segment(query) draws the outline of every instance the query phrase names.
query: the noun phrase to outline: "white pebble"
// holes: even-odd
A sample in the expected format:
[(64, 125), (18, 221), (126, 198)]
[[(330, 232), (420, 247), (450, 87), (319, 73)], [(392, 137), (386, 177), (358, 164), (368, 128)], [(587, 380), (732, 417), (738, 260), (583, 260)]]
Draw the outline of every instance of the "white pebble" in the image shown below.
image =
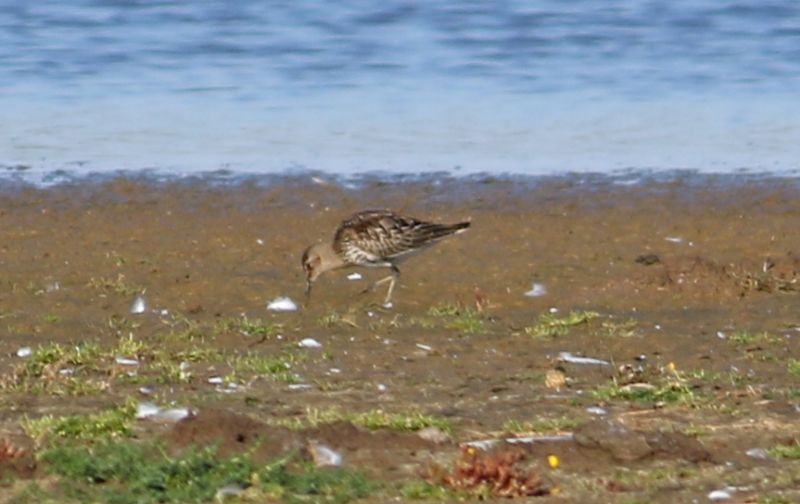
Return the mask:
[(224, 383), (224, 381), (222, 377), (217, 376), (213, 376), (208, 378), (208, 380), (207, 380), (209, 384), (218, 385)]
[(120, 365), (133, 366), (139, 365), (139, 361), (135, 359), (122, 357), (115, 357), (115, 362)]
[(380, 392), (384, 392), (389, 389), (388, 388), (386, 385), (382, 384), (378, 384), (378, 386), (377, 387)]
[(753, 448), (746, 451), (746, 455), (752, 458), (761, 459), (769, 459), (769, 454), (765, 449), (761, 448)]
[(609, 365), (610, 363), (606, 361), (598, 359), (593, 358), (576, 356), (569, 352), (560, 352), (558, 358), (562, 361), (575, 364), (598, 365)]
[(256, 239), (257, 244), (262, 245), (264, 245), (264, 240), (263, 240), (259, 238), (260, 239)]
[(161, 411), (159, 407), (153, 403), (149, 402), (138, 403), (137, 407), (136, 418), (141, 419), (148, 418), (157, 415)]
[(330, 374), (339, 374), (343, 371), (341, 369), (337, 368), (330, 368), (329, 371)]
[(289, 390), (293, 390), (297, 391), (304, 390), (309, 390), (313, 388), (313, 386), (309, 384), (303, 383), (300, 383), (296, 384), (289, 384), (288, 387)]
[(298, 343), (299, 348), (300, 347), (309, 348), (321, 348), (322, 344), (316, 340), (312, 338), (306, 338), (302, 340)]
[(717, 331), (717, 333), (716, 334), (719, 339), (726, 339), (727, 337), (726, 333), (725, 333), (722, 331)]
[(193, 411), (188, 408), (173, 408), (168, 410), (164, 410), (158, 413), (155, 417), (158, 420), (171, 423), (175, 423), (183, 419), (195, 415), (194, 411)]
[(523, 294), (528, 297), (537, 297), (545, 295), (547, 292), (547, 287), (542, 283), (534, 282), (531, 289)]
[(343, 461), (341, 454), (326, 446), (318, 443), (314, 443), (309, 446), (309, 450), (316, 466), (320, 467), (327, 466), (340, 466)]
[(675, 243), (680, 243), (684, 241), (684, 239), (680, 237), (672, 237), (668, 236), (668, 237), (663, 238), (667, 241)]
[(17, 350), (16, 355), (21, 358), (25, 358), (31, 356), (33, 352), (31, 347), (22, 347)]
[(298, 308), (294, 301), (287, 297), (279, 297), (268, 303), (267, 308), (268, 310), (277, 311), (296, 311)]
[(146, 303), (145, 299), (142, 295), (138, 295), (134, 300), (130, 308), (130, 314), (140, 314), (146, 312)]
[(725, 490), (714, 490), (708, 494), (708, 498), (713, 501), (717, 501), (730, 500), (732, 497), (731, 493)]
[(416, 346), (418, 348), (427, 351), (432, 351), (432, 347), (428, 345), (419, 343), (417, 343)]
[(559, 311), (558, 308), (554, 307), (550, 307), (552, 308), (549, 308), (549, 312), (555, 314), (553, 313), (557, 313)]
[(601, 407), (595, 406), (585, 408), (587, 412), (594, 415), (598, 415), (602, 416), (607, 414), (607, 410)]
[(359, 273), (355, 272), (348, 275), (347, 274), (347, 279), (353, 281), (362, 279), (362, 275)]

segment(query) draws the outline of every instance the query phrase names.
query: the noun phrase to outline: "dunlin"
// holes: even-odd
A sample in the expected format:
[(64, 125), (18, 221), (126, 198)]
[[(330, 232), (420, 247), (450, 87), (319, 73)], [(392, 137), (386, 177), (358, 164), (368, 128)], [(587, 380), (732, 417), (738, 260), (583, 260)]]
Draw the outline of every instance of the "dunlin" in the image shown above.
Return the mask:
[(323, 273), (335, 269), (353, 266), (378, 267), (389, 268), (392, 274), (375, 282), (371, 288), (389, 281), (389, 287), (383, 304), (391, 307), (391, 299), (394, 287), (400, 273), (398, 266), (399, 262), (410, 254), (421, 250), (450, 235), (462, 232), (470, 226), (470, 221), (450, 225), (426, 222), (411, 217), (401, 216), (387, 210), (369, 210), (357, 213), (340, 224), (331, 243), (319, 243), (311, 246), (303, 253), (302, 264), (307, 276), (307, 284), (306, 295), (310, 295), (312, 284)]

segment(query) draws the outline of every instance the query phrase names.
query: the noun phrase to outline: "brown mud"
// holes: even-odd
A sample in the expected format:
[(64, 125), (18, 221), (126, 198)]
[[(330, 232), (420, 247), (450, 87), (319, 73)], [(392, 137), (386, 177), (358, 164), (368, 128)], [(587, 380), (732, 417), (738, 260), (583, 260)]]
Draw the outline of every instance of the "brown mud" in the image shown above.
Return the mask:
[[(635, 186), (565, 178), (532, 183), (506, 180), (372, 182), (358, 188), (294, 178), (271, 186), (249, 183), (218, 187), (201, 182), (156, 184), (126, 179), (50, 189), (22, 188), (0, 194), (0, 374), (12, 383), (19, 347), (94, 341), (112, 348), (122, 336), (154, 342), (180, 319), (208, 325), (244, 316), (280, 325), (279, 338), (228, 331), (203, 335), (202, 346), (229, 355), (249, 353), (270, 357), (293, 352), (295, 381), (311, 387), (291, 389), (286, 382), (259, 377), (242, 381), (238, 390), (224, 394), (206, 380), (229, 371), (228, 359), (191, 360), (191, 378), (175, 383), (119, 380), (110, 372), (101, 392), (80, 394), (22, 392), (8, 385), (0, 395), (2, 436), (20, 436), (22, 419), (97, 411), (133, 398), (146, 401), (139, 388), (152, 385), (159, 402), (192, 406), (199, 414), (184, 424), (142, 427), (141, 436), (163, 437), (174, 448), (216, 442), (231, 453), (259, 436), (282, 441), (261, 446), (263, 459), (317, 441), (343, 453), (345, 463), (384, 481), (420, 480), (436, 463), (449, 468), (464, 443), (515, 436), (561, 434), (560, 440), (517, 444), (548, 485), (566, 500), (685, 502), (731, 486), (732, 502), (753, 502), (773, 495), (800, 500), (800, 460), (747, 456), (747, 450), (797, 443), (800, 429), (800, 191), (794, 181), (655, 181)], [(471, 229), (404, 262), (392, 309), (380, 308), (383, 290), (360, 292), (383, 271), (347, 270), (323, 275), (306, 306), (300, 256), (307, 244), (330, 238), (339, 221), (365, 208), (388, 208), (420, 218), (449, 222), (471, 219)], [(325, 423), (299, 430), (281, 426), (319, 410), (357, 414), (378, 409), (393, 413), (417, 412), (446, 419), (454, 426), (450, 438), (434, 441), (389, 429), (368, 430), (345, 423)], [(590, 310), (598, 316), (557, 333), (537, 337), (536, 323)], [(299, 312), (267, 312), (267, 302), (286, 295), (301, 305)], [(638, 399), (619, 391), (629, 384), (671, 393)], [(608, 361), (608, 366), (558, 361), (561, 352)], [(147, 312), (129, 313), (137, 292), (145, 293)], [(570, 419), (548, 430), (536, 426), (540, 419)], [(535, 281), (547, 288), (543, 296), (525, 297)], [(316, 339), (323, 348), (298, 348), (303, 337)], [(30, 460), (13, 471), (30, 478)], [(556, 470), (547, 463), (549, 454), (560, 457)], [(358, 282), (345, 278), (354, 271), (365, 277)], [(586, 409), (603, 407), (604, 416)]]

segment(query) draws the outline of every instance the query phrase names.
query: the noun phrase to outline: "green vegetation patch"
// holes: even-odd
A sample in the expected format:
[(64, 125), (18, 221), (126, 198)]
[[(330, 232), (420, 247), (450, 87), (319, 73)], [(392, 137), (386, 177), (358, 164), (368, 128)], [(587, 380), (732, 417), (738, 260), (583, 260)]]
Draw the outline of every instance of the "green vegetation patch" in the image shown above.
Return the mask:
[(136, 407), (135, 401), (129, 401), (125, 405), (96, 413), (58, 417), (46, 416), (33, 420), (27, 420), (23, 423), (23, 427), (27, 434), (39, 443), (46, 441), (52, 442), (55, 438), (83, 440), (92, 440), (127, 437), (132, 436), (132, 428), (135, 421)]
[(140, 444), (129, 441), (119, 442), (103, 441), (87, 447), (71, 445), (53, 447), (43, 452), (40, 458), (47, 470), (59, 477), (62, 490), (69, 498), (79, 502), (104, 502), (113, 504), (186, 503), (204, 503), (218, 500), (223, 488), (233, 489), (249, 502), (320, 502), (343, 503), (367, 496), (377, 489), (377, 484), (356, 472), (344, 469), (321, 469), (299, 461), (299, 457), (291, 455), (264, 466), (255, 463), (248, 454), (240, 455), (225, 459), (220, 458), (215, 447), (194, 448), (178, 457), (170, 457), (161, 446), (154, 444)]
[(772, 456), (776, 458), (783, 459), (800, 460), (800, 441), (796, 440), (794, 444), (788, 445), (778, 445), (773, 447), (768, 450), (768, 453)]
[[(430, 317), (444, 319), (443, 326), (447, 329), (455, 330), (467, 334), (481, 334), (486, 331), (485, 322), (485, 318), (482, 314), (475, 310), (470, 308), (465, 308), (452, 304), (443, 304), (429, 308), (427, 315)], [(420, 321), (421, 325), (425, 325), (425, 321)]]
[(599, 313), (591, 311), (570, 311), (566, 316), (560, 317), (554, 314), (546, 313), (539, 316), (536, 324), (525, 328), (525, 332), (532, 337), (542, 339), (550, 339), (566, 335), (573, 327), (585, 324), (601, 315)]
[(580, 422), (576, 419), (571, 418), (564, 416), (553, 418), (538, 417), (532, 420), (518, 421), (520, 420), (509, 420), (504, 423), (503, 430), (510, 433), (527, 433), (531, 432), (540, 433), (551, 433), (571, 430), (577, 427)]

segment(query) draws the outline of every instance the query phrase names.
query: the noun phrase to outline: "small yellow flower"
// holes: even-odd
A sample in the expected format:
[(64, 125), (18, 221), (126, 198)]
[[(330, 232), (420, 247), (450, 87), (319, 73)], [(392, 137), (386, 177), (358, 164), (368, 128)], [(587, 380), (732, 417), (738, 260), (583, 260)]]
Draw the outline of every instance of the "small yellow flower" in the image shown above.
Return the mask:
[(554, 455), (549, 455), (547, 459), (549, 464), (552, 469), (557, 469), (560, 465), (560, 459), (558, 456)]
[(668, 365), (669, 370), (674, 372), (675, 371), (677, 367), (675, 363), (671, 361)]

